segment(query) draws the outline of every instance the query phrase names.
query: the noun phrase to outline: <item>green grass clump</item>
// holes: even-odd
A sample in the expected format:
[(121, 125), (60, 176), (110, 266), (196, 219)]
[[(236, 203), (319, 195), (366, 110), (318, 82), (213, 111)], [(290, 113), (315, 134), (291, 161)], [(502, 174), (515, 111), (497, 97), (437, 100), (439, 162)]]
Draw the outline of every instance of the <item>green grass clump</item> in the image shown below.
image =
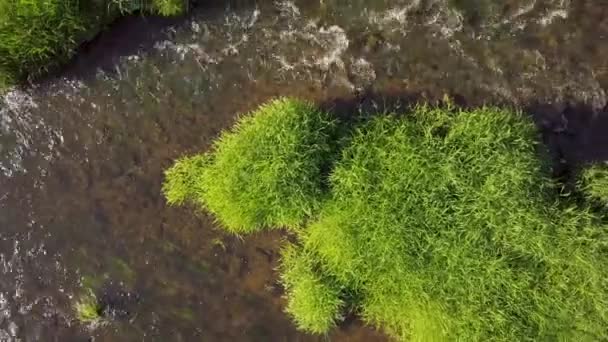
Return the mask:
[(288, 301), (286, 310), (295, 320), (299, 329), (309, 332), (318, 334), (325, 333), (335, 326), (337, 321), (341, 321), (344, 302), (341, 298), (341, 292), (339, 287), (335, 286), (335, 282), (324, 278), (313, 255), (309, 252), (290, 244), (282, 251), (281, 270), (282, 274), (281, 279), (286, 291)]
[(149, 1), (135, 0), (90, 0), (86, 1), (68, 0), (0, 0), (0, 90), (16, 83), (25, 81), (29, 77), (35, 77), (47, 72), (49, 68), (53, 68), (66, 62), (72, 55), (79, 44), (91, 38), (107, 24), (122, 14), (127, 14), (136, 10), (168, 16), (176, 15), (185, 11), (187, 4), (184, 0), (153, 0)]
[(96, 296), (92, 291), (88, 291), (83, 295), (80, 298), (74, 305), (74, 309), (77, 320), (84, 324), (96, 324), (102, 321), (102, 308), (99, 303)]
[(183, 0), (153, 0), (153, 4), (152, 9), (157, 13), (164, 16), (173, 16), (181, 14), (184, 10), (186, 6)]
[(360, 310), (365, 320), (384, 329), (400, 340), (431, 341), (451, 340), (474, 341), (494, 340), (509, 341), (534, 340), (594, 340), (608, 338), (608, 272), (607, 235), (585, 208), (560, 207), (552, 197), (551, 181), (544, 177), (546, 166), (538, 156), (534, 125), (521, 115), (494, 108), (485, 108), (454, 113), (422, 106), (405, 118), (390, 116), (378, 117), (356, 131), (351, 146), (346, 148), (331, 177), (333, 198), (326, 204), (320, 218), (303, 234), (306, 248), (316, 252), (327, 270), (343, 286), (361, 294)]
[(187, 8), (189, 1), (187, 0), (106, 0), (109, 2), (109, 6), (118, 8), (121, 13), (129, 13), (138, 10), (150, 13), (157, 14), (164, 16), (173, 16), (183, 14)]
[(182, 159), (172, 168), (167, 171), (164, 192), (170, 203), (180, 203), (187, 200), (204, 205), (228, 231), (236, 233), (248, 233), (268, 227), (298, 227), (318, 208), (323, 195), (323, 174), (331, 149), (330, 140), (335, 124), (326, 114), (315, 109), (307, 103), (289, 99), (279, 99), (266, 104), (250, 114), (241, 117), (231, 130), (223, 132), (207, 155)]
[(7, 84), (21, 80), (28, 75), (38, 75), (55, 62), (55, 59), (66, 59), (76, 45), (78, 39), (86, 29), (87, 25), (83, 16), (78, 2), (66, 0), (37, 0), (33, 1), (19, 0), (0, 0), (0, 73)]
[(204, 205), (204, 197), (203, 182), (201, 177), (209, 163), (209, 156), (206, 154), (199, 154), (201, 155), (188, 156), (177, 160), (171, 168), (165, 171), (165, 181), (162, 189), (168, 203), (172, 205), (181, 205), (187, 202), (193, 202), (200, 205)]
[[(522, 114), (489, 107), (467, 110), (418, 106), (403, 115), (378, 115), (355, 127), (347, 140), (337, 141), (331, 130), (342, 131), (324, 115), (306, 104), (291, 100), (278, 100), (241, 119), (233, 130), (223, 134), (209, 154), (180, 161), (166, 173), (165, 193), (172, 204), (190, 200), (203, 204), (232, 232), (251, 232), (263, 227), (305, 225), (296, 231), (299, 245), (284, 248), (280, 271), (288, 298), (287, 311), (302, 330), (323, 334), (339, 322), (344, 309), (353, 310), (371, 325), (381, 328), (400, 341), (593, 341), (608, 340), (608, 232), (591, 204), (560, 195), (554, 181), (547, 177), (549, 168), (533, 122)], [(344, 146), (340, 154), (331, 152), (331, 146)], [(325, 181), (329, 183), (326, 196), (323, 190)]]
[(596, 163), (582, 170), (579, 184), (580, 188), (587, 198), (591, 200), (601, 201), (603, 204), (608, 205), (608, 164), (604, 163)]

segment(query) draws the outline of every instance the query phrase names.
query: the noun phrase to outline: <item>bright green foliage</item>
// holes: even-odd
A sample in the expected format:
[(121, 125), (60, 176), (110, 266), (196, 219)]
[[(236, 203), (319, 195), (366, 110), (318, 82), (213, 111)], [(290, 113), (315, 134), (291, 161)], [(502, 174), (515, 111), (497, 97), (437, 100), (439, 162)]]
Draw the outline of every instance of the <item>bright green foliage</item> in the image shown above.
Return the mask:
[(586, 197), (592, 200), (599, 200), (608, 206), (608, 164), (603, 163), (594, 164), (582, 171), (581, 176), (580, 187)]
[(182, 0), (89, 0), (85, 1), (71, 0), (0, 0), (0, 89), (25, 79), (30, 76), (37, 76), (45, 72), (50, 68), (62, 64), (70, 58), (77, 46), (85, 40), (89, 39), (107, 24), (121, 14), (127, 14), (133, 11), (140, 10), (169, 16), (180, 14), (185, 10), (187, 1)]
[(173, 166), (165, 172), (165, 181), (163, 185), (163, 192), (169, 204), (174, 205), (180, 205), (190, 201), (200, 204), (204, 204), (202, 200), (204, 195), (202, 186), (203, 182), (201, 178), (205, 168), (208, 164), (209, 158), (207, 154), (194, 155), (196, 156), (185, 157), (177, 160)]
[[(533, 122), (521, 114), (495, 108), (481, 108), (469, 111), (419, 106), (402, 116), (378, 115), (355, 129), (338, 159), (329, 151), (332, 122), (309, 106), (295, 101), (279, 100), (242, 119), (233, 131), (222, 134), (208, 158), (180, 166), (181, 160), (167, 175), (165, 191), (170, 202), (180, 203), (185, 199), (201, 200), (230, 231), (247, 232), (268, 226), (294, 226), (306, 221), (306, 227), (295, 230), (301, 246), (284, 249), (281, 270), (288, 297), (287, 309), (301, 329), (318, 333), (329, 331), (345, 308), (359, 313), (364, 320), (402, 341), (608, 341), (608, 231), (588, 205), (560, 195), (549, 175)], [(329, 168), (329, 195), (322, 195), (323, 168)]]
[(594, 225), (594, 219), (586, 209), (571, 208), (563, 209), (550, 199), (553, 190), (542, 172), (545, 167), (538, 157), (534, 125), (520, 115), (493, 108), (485, 108), (453, 114), (440, 109), (419, 106), (407, 119), (388, 116), (375, 118), (355, 133), (351, 146), (346, 148), (331, 177), (333, 198), (325, 206), (320, 218), (303, 234), (306, 248), (316, 252), (327, 270), (342, 285), (361, 294), (360, 309), (365, 320), (386, 330), (400, 340), (429, 341), (454, 340), (470, 341), (575, 340), (595, 340), (608, 338), (608, 240), (604, 229)]
[(281, 278), (287, 294), (288, 304), (286, 310), (294, 319), (299, 329), (309, 332), (318, 334), (328, 332), (341, 318), (341, 313), (344, 303), (341, 297), (340, 290), (333, 281), (323, 278), (313, 254), (298, 247), (289, 244), (282, 252), (281, 268), (282, 274)]
[(88, 291), (85, 295), (81, 296), (80, 300), (74, 304), (74, 308), (76, 317), (81, 323), (90, 324), (94, 324), (100, 322), (102, 319), (101, 312), (101, 308), (96, 297), (92, 291)]
[[(183, 159), (167, 172), (164, 191), (170, 203), (180, 203), (187, 200), (203, 204), (227, 230), (236, 233), (248, 233), (268, 227), (298, 227), (318, 208), (323, 195), (323, 172), (331, 150), (330, 140), (335, 124), (328, 116), (306, 103), (288, 99), (278, 99), (263, 106), (251, 114), (241, 117), (232, 130), (223, 132), (206, 158), (202, 156)], [(204, 163), (209, 164), (201, 171), (191, 175), (191, 170), (199, 170)]]
[(46, 66), (53, 64), (55, 57), (66, 58), (74, 47), (79, 36), (84, 32), (86, 25), (84, 18), (81, 14), (78, 2), (67, 0), (37, 0), (33, 1), (19, 0), (0, 0), (0, 70), (1, 78), (7, 79), (7, 83), (15, 81), (29, 74), (38, 74), (44, 70)]

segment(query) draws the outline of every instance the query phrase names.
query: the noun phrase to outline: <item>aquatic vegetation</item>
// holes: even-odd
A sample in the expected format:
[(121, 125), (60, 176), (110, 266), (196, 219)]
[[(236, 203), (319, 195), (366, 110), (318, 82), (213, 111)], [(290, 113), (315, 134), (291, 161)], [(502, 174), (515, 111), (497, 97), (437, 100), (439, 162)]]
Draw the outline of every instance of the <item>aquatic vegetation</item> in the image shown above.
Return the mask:
[[(247, 233), (269, 226), (303, 226), (295, 231), (298, 242), (283, 249), (280, 270), (288, 301), (286, 309), (301, 330), (323, 334), (336, 325), (348, 310), (357, 313), (366, 321), (400, 340), (595, 340), (608, 339), (608, 253), (608, 233), (588, 206), (558, 195), (552, 180), (547, 177), (549, 169), (533, 123), (521, 113), (488, 107), (471, 110), (418, 106), (403, 115), (380, 114), (355, 127), (340, 154), (329, 153), (332, 134), (311, 134), (335, 125), (312, 107), (290, 100), (276, 101), (241, 119), (234, 130), (224, 133), (200, 165), (188, 168), (175, 164), (179, 170), (168, 170), (165, 192), (170, 202), (179, 203), (186, 199), (205, 205), (229, 231)], [(188, 196), (170, 196), (173, 187)], [(328, 195), (322, 192), (324, 182), (328, 182)], [(325, 168), (330, 178), (323, 181)]]
[(112, 277), (118, 280), (127, 288), (132, 289), (136, 282), (137, 274), (126, 261), (118, 257), (111, 257), (108, 264), (110, 268), (109, 273)]
[(187, 5), (187, 1), (179, 0), (153, 0), (152, 9), (154, 12), (164, 16), (172, 16), (180, 14), (183, 12)]
[(76, 45), (76, 41), (86, 30), (85, 18), (81, 13), (78, 3), (74, 1), (51, 0), (27, 1), (18, 1), (0, 0), (0, 73), (7, 83), (22, 79), (28, 75), (41, 73), (45, 68), (53, 63), (55, 58), (65, 59)]
[(174, 315), (180, 319), (180, 320), (185, 321), (194, 322), (195, 320), (195, 315), (193, 311), (189, 308), (185, 307), (186, 308), (175, 309), (172, 313), (172, 315)]
[(102, 315), (103, 310), (96, 297), (92, 290), (90, 290), (84, 293), (80, 298), (74, 305), (75, 315), (78, 320), (79, 321), (84, 324), (95, 324), (101, 322), (103, 318)]
[(108, 274), (84, 274), (86, 275), (82, 275), (80, 280), (83, 287), (90, 289), (100, 289), (106, 280), (104, 277)]
[(580, 188), (587, 198), (591, 200), (598, 200), (607, 205), (608, 205), (608, 165), (604, 163), (596, 163), (582, 170), (579, 185)]
[(605, 338), (608, 308), (606, 234), (586, 208), (578, 208), (568, 203), (557, 203), (550, 180), (546, 179), (544, 161), (537, 157), (536, 133), (532, 123), (521, 115), (494, 108), (452, 112), (421, 106), (407, 117), (384, 116), (376, 118), (356, 131), (351, 145), (345, 149), (331, 176), (332, 196), (318, 219), (301, 236), (306, 248), (316, 252), (325, 270), (336, 278), (339, 284), (359, 294), (359, 310), (366, 321), (383, 329), (401, 340), (583, 340), (587, 338)]
[(177, 160), (171, 168), (165, 171), (165, 181), (163, 185), (163, 192), (169, 204), (176, 205), (180, 205), (190, 201), (203, 205), (203, 201), (204, 191), (200, 177), (207, 166), (209, 159), (208, 155), (204, 154), (199, 155), (189, 156)]
[(232, 130), (223, 132), (214, 145), (211, 151), (204, 155), (183, 158), (167, 171), (163, 190), (169, 203), (181, 203), (189, 201), (203, 206), (216, 216), (221, 225), (232, 233), (247, 233), (270, 227), (298, 227), (318, 209), (323, 196), (323, 174), (331, 149), (330, 140), (335, 124), (326, 114), (301, 101), (279, 98), (240, 118)]
[(80, 43), (91, 38), (105, 26), (122, 14), (138, 10), (166, 15), (177, 15), (186, 9), (187, 3), (181, 0), (155, 0), (150, 3), (138, 0), (113, 0), (91, 1), (56, 0), (0, 0), (0, 89), (16, 82), (23, 81), (32, 76), (37, 76), (56, 66), (66, 62)]
[(211, 245), (220, 249), (223, 251), (226, 251), (226, 245), (224, 242), (221, 238), (218, 237), (211, 240)]
[(314, 333), (325, 333), (335, 326), (337, 321), (341, 319), (344, 303), (339, 286), (332, 280), (323, 278), (323, 274), (319, 272), (317, 262), (311, 253), (293, 245), (289, 245), (282, 250), (281, 271), (281, 277), (282, 283), (287, 293), (287, 305), (286, 310), (296, 321), (298, 328)]
[(144, 11), (149, 13), (153, 13), (165, 16), (172, 16), (182, 14), (187, 8), (189, 1), (187, 0), (108, 0), (108, 5), (116, 7), (120, 10), (121, 13), (130, 13), (139, 10)]

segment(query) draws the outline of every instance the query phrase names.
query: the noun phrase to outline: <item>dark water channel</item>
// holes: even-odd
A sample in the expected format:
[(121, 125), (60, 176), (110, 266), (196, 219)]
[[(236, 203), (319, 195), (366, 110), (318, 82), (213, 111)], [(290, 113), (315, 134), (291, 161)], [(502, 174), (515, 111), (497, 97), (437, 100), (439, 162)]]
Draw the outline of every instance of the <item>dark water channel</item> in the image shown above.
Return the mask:
[[(282, 311), (283, 301), (274, 270), (282, 234), (277, 232), (239, 239), (223, 234), (204, 213), (193, 214), (192, 208), (168, 208), (160, 192), (163, 171), (177, 156), (205, 149), (219, 131), (233, 123), (236, 113), (248, 111), (273, 96), (294, 95), (344, 109), (355, 103), (371, 104), (363, 94), (374, 93), (378, 108), (394, 97), (434, 101), (446, 94), (467, 105), (498, 104), (528, 109), (546, 131), (546, 140), (561, 143), (556, 157), (572, 161), (608, 158), (607, 104), (608, 74), (608, 0), (361, 0), (281, 1), (225, 1), (201, 6), (186, 20), (144, 26), (144, 18), (126, 20), (97, 42), (93, 42), (64, 74), (38, 85), (10, 92), (0, 99), (0, 341), (120, 341), (312, 341), (326, 339), (298, 333)], [(85, 326), (75, 321), (73, 304), (86, 288), (93, 288), (101, 302), (114, 313), (102, 325)], [(382, 341), (384, 336), (350, 319), (329, 337), (336, 341)]]

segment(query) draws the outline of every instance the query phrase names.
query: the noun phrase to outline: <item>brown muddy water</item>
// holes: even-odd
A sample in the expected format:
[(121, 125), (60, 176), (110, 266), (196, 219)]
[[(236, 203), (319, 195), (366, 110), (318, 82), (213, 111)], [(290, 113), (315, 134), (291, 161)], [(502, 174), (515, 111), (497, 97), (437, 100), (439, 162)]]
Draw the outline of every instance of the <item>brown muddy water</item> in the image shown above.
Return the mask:
[[(283, 234), (274, 232), (239, 239), (223, 234), (204, 213), (193, 213), (192, 208), (169, 208), (160, 193), (163, 171), (180, 155), (205, 150), (220, 130), (230, 125), (238, 115), (275, 96), (292, 95), (323, 103), (336, 110), (395, 106), (394, 98), (437, 101), (446, 93), (465, 105), (494, 104), (516, 106), (532, 113), (552, 146), (555, 160), (567, 166), (590, 159), (608, 159), (608, 122), (606, 90), (608, 86), (608, 0), (315, 0), (283, 1), (216, 1), (211, 5), (201, 5), (189, 18), (175, 21), (134, 18), (120, 21), (115, 29), (88, 45), (65, 73), (40, 84), (12, 91), (0, 98), (0, 341), (383, 341), (386, 337), (352, 318), (328, 336), (311, 336), (297, 332), (282, 310), (284, 304), (274, 268)], [(87, 326), (75, 321), (73, 303), (90, 287), (109, 314), (103, 325)]]

